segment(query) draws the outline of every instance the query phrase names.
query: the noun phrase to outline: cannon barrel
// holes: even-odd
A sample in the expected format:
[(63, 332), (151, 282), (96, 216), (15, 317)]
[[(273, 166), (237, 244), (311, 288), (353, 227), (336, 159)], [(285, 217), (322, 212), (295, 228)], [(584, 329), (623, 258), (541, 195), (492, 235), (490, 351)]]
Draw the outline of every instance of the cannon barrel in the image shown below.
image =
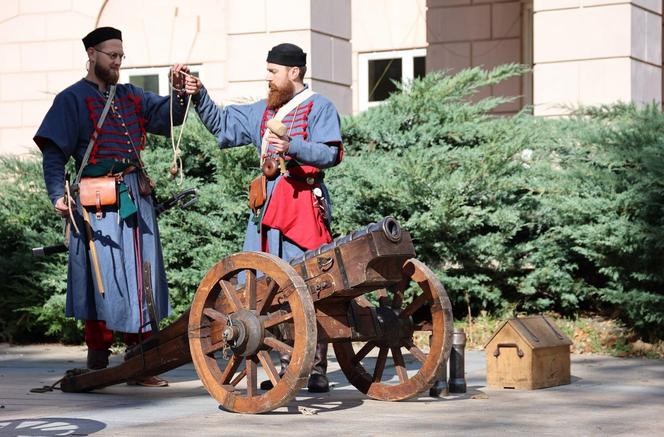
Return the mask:
[(402, 229), (398, 222), (393, 217), (389, 216), (378, 222), (370, 224), (365, 227), (342, 236), (338, 237), (331, 242), (323, 245), (316, 249), (308, 251), (290, 261), (290, 265), (297, 265), (304, 261), (320, 255), (325, 252), (332, 250), (347, 243), (354, 241), (370, 233), (382, 230), (386, 239), (394, 243), (400, 242), (402, 238)]

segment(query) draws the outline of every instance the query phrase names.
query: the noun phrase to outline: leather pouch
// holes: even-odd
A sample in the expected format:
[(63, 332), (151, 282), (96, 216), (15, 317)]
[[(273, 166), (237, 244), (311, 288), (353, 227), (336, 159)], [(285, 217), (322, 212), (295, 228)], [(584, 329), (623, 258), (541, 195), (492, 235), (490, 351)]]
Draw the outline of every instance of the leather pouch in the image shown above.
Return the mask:
[(138, 181), (139, 191), (140, 195), (144, 197), (151, 195), (155, 187), (155, 183), (148, 175), (144, 169), (140, 168), (138, 170)]
[(266, 158), (261, 168), (263, 173), (268, 180), (273, 180), (277, 175), (279, 171), (279, 168), (276, 160), (272, 158)]
[(117, 205), (117, 180), (115, 176), (102, 176), (100, 177), (91, 177), (81, 178), (79, 185), (79, 191), (80, 201), (82, 206), (95, 206), (97, 218), (101, 218), (101, 206)]
[(267, 191), (266, 188), (266, 179), (265, 175), (261, 174), (251, 181), (249, 191), (249, 206), (254, 214), (263, 206), (266, 200)]

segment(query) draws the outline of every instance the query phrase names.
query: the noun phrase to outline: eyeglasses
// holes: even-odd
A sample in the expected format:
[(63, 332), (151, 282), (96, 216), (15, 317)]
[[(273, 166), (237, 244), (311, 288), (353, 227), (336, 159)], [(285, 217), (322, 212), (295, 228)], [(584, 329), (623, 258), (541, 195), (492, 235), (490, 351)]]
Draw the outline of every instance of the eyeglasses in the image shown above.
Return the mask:
[(125, 54), (123, 53), (111, 52), (111, 53), (100, 50), (95, 48), (94, 50), (98, 52), (100, 52), (110, 57), (110, 58), (113, 62), (119, 58), (120, 60), (121, 61), (125, 59)]

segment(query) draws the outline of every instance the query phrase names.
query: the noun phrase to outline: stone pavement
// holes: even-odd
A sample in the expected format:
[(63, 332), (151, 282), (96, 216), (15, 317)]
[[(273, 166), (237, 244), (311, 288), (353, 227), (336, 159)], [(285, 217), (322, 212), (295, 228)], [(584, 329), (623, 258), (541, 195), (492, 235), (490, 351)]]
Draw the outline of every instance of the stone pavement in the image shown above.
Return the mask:
[[(220, 410), (215, 400), (205, 391), (191, 364), (164, 374), (171, 384), (169, 388), (143, 388), (122, 384), (91, 393), (74, 394), (57, 391), (46, 393), (29, 393), (31, 388), (52, 384), (70, 368), (83, 366), (86, 348), (56, 345), (12, 346), (0, 343), (0, 436), (39, 435), (162, 436), (243, 436), (346, 435), (350, 436), (381, 435), (453, 435), (490, 436), (511, 434), (547, 436), (664, 435), (664, 360), (624, 359), (600, 356), (572, 355), (572, 385), (530, 391), (494, 390), (486, 388), (484, 353), (480, 351), (466, 351), (467, 393), (436, 399), (426, 396), (403, 402), (383, 402), (370, 399), (349, 385), (332, 356), (329, 374), (334, 385), (330, 393), (313, 395), (304, 389), (286, 406), (269, 413), (258, 415), (235, 414)], [(121, 356), (112, 356), (112, 362), (119, 363)]]

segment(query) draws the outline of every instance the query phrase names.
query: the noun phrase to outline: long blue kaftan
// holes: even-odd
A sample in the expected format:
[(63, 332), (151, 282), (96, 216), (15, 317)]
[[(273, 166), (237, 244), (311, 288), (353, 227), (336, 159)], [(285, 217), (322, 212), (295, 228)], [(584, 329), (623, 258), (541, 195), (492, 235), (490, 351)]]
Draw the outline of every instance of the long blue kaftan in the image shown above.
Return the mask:
[[(100, 264), (105, 292), (104, 297), (95, 291), (95, 281), (88, 254), (87, 241), (80, 205), (77, 205), (74, 216), (81, 234), (72, 233), (69, 244), (69, 256), (66, 315), (82, 320), (104, 320), (108, 329), (131, 333), (150, 330), (146, 303), (142, 285), (141, 266), (143, 261), (149, 261), (152, 267), (151, 278), (158, 318), (166, 317), (170, 313), (168, 290), (156, 217), (151, 196), (142, 197), (139, 193), (137, 172), (124, 175), (124, 181), (139, 212), (124, 219), (119, 217), (116, 206), (103, 207), (103, 217), (97, 220), (93, 208), (88, 208), (94, 243)], [(75, 159), (78, 170), (106, 100), (94, 83), (82, 79), (58, 94), (35, 136), (34, 140), (42, 151), (45, 182), (52, 203), (64, 195), (64, 166), (71, 156)], [(98, 134), (89, 164), (110, 159), (119, 162), (136, 163), (144, 146), (146, 132), (164, 135), (170, 135), (170, 98), (156, 95), (129, 84), (117, 86), (112, 106)], [(176, 98), (173, 107), (174, 124), (181, 124), (184, 116), (183, 102)]]

